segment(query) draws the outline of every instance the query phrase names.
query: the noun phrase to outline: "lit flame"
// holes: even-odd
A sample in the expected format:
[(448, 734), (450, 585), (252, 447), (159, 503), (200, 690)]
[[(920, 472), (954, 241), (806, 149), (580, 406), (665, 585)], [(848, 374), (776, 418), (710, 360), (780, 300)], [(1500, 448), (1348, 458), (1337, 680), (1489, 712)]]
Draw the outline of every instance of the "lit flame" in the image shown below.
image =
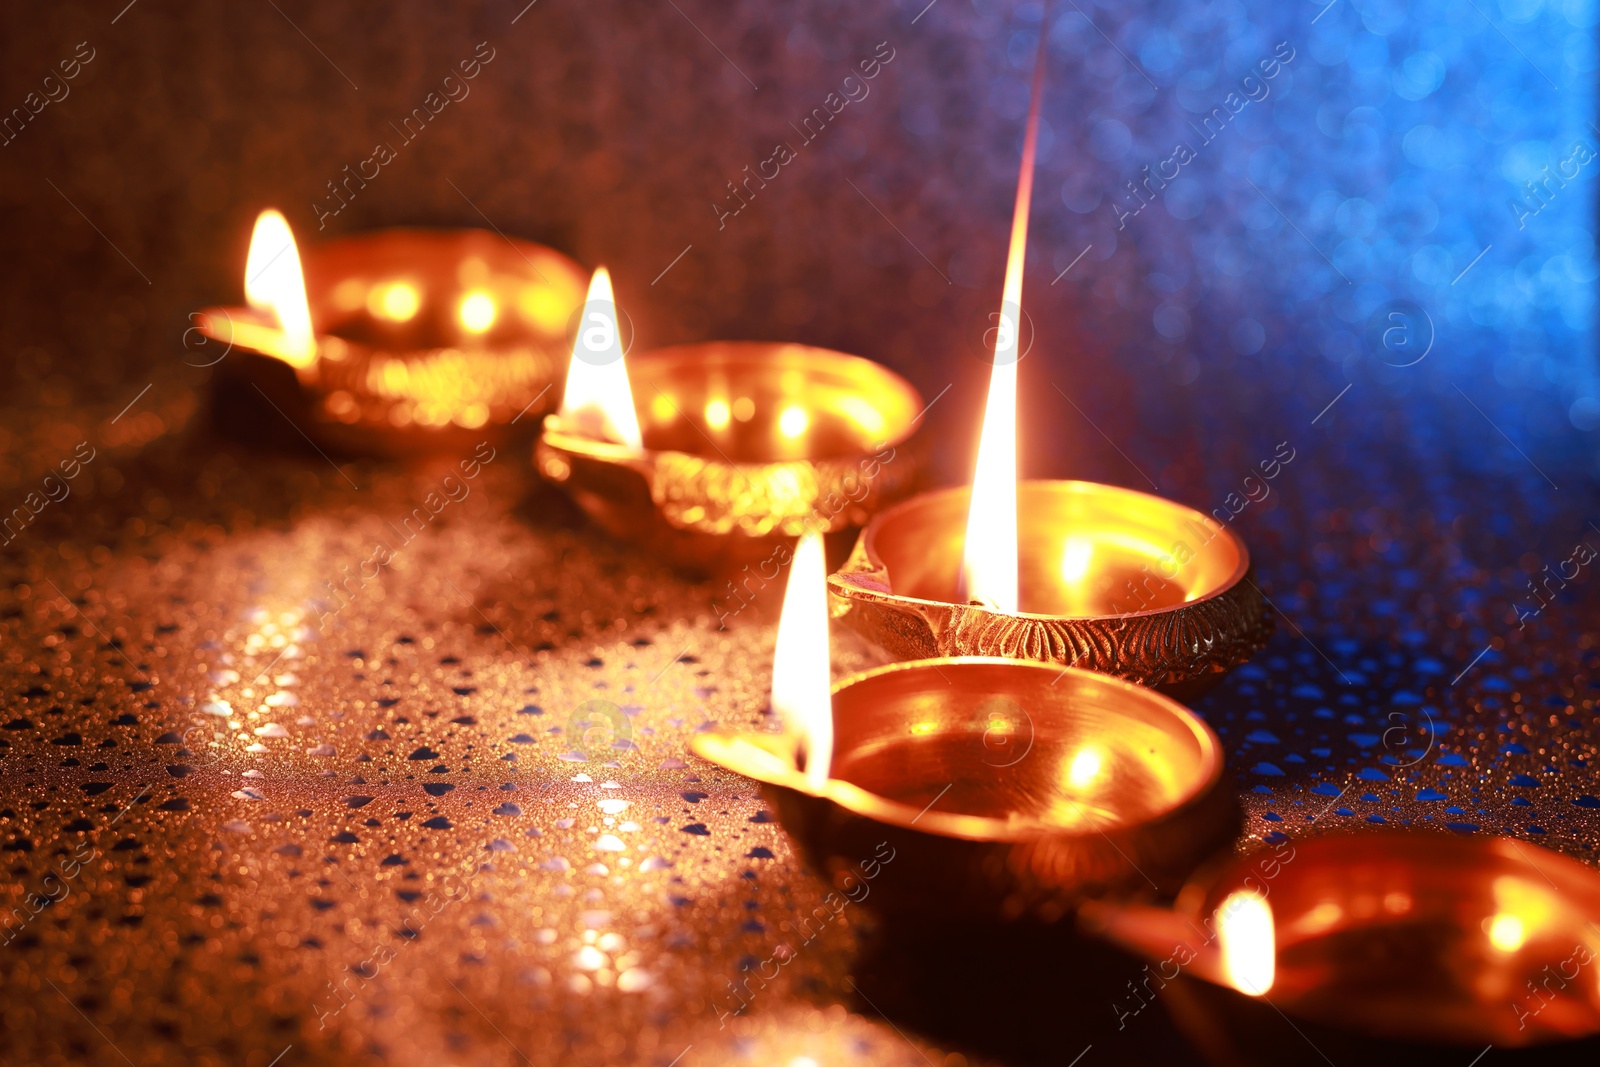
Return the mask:
[(1235, 988), (1249, 995), (1260, 996), (1270, 991), (1275, 979), (1276, 946), (1273, 912), (1267, 900), (1255, 890), (1242, 890), (1230, 894), (1217, 910), (1217, 927), (1224, 979)]
[(994, 357), (971, 496), (962, 568), (965, 597), (1002, 612), (1015, 614), (1019, 609), (1017, 523), (1017, 440), (1016, 397), (1021, 328), (1020, 317), (1024, 265), (1043, 77), (1045, 37), (1041, 38), (1035, 70), (1003, 287), (1002, 304), (996, 330)]
[(316, 362), (316, 341), (312, 326), (301, 263), (292, 232), (284, 216), (270, 208), (259, 215), (254, 226), (245, 269), (245, 296), (251, 307), (272, 312), (278, 321), (280, 333), (270, 341), (271, 354), (298, 368), (307, 368)]
[(824, 553), (821, 535), (814, 531), (803, 534), (795, 550), (779, 622), (774, 658), (771, 704), (787, 729), (798, 734), (805, 759), (804, 772), (809, 786), (820, 792), (828, 781), (833, 743), (833, 728), (829, 676), (828, 623)]
[(612, 286), (607, 270), (603, 266), (594, 272), (573, 348), (559, 418), (565, 429), (587, 436), (608, 440), (636, 449), (642, 448), (642, 437), (625, 366)]

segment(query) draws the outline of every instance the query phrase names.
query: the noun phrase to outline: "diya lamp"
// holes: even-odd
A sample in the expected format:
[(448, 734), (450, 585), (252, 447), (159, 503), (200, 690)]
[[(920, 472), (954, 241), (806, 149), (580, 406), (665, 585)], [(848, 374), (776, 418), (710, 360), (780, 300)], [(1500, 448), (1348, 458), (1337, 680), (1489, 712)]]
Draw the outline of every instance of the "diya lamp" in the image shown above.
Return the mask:
[(1119, 1017), (1158, 999), (1216, 1064), (1243, 1065), (1362, 1062), (1376, 1055), (1460, 1067), (1488, 1045), (1538, 1062), (1592, 1063), (1600, 1045), (1600, 874), (1576, 861), (1514, 840), (1402, 832), (1328, 834), (1241, 856), (1229, 847), (1239, 827), (1238, 811), (1223, 781), (1221, 745), (1204, 722), (1159, 692), (1105, 675), (1016, 659), (960, 657), (894, 664), (845, 678), (825, 694), (827, 623), (819, 590), (822, 552), (814, 537), (795, 552), (774, 658), (772, 703), (785, 732), (696, 735), (690, 747), (700, 757), (757, 781), (802, 855), (834, 888), (886, 918), (1055, 922), (1072, 915), (1076, 929), (1148, 960), (1143, 979), (1113, 992)]
[(809, 529), (831, 534), (860, 526), (875, 509), (904, 495), (920, 467), (920, 444), (913, 440), (925, 408), (917, 391), (899, 375), (866, 358), (812, 346), (765, 342), (706, 342), (625, 355), (610, 278), (602, 268), (591, 281), (559, 411), (547, 418), (535, 449), (535, 464), (544, 476), (564, 490), (595, 523), (614, 537), (647, 546), (675, 563), (695, 569), (723, 570), (757, 562), (784, 561), (793, 539)]
[(1117, 675), (1185, 698), (1197, 694), (1262, 647), (1273, 625), (1252, 578), (1248, 550), (1235, 532), (1205, 514), (1146, 493), (1080, 481), (1018, 481), (1016, 412), (1022, 283), (1043, 70), (1043, 45), (1035, 74), (988, 393), (973, 485), (925, 493), (879, 513), (868, 523), (848, 560), (829, 580), (833, 616), (899, 657), (998, 656), (1050, 661)]
[[(1154, 687), (1195, 692), (1259, 647), (1268, 630), (1243, 543), (1204, 516), (1148, 495), (1081, 482), (1020, 482), (1015, 479), (1015, 361), (997, 352), (974, 488), (922, 495), (872, 518), (846, 567), (827, 580), (828, 608), (819, 594), (824, 554), (814, 533), (795, 551), (775, 647), (772, 702), (784, 732), (696, 735), (694, 754), (758, 782), (802, 856), (838, 890), (889, 917), (1055, 922), (1073, 915), (1076, 928), (1150, 960), (1156, 972), (1146, 984), (1217, 1064), (1342, 1063), (1403, 1050), (1407, 1062), (1470, 1064), (1489, 1047), (1593, 1061), (1600, 1013), (1600, 875), (1573, 860), (1509, 840), (1404, 833), (1325, 835), (1259, 855), (1234, 856), (1239, 810), (1224, 782), (1221, 743), (1202, 720)], [(912, 659), (845, 678), (826, 691), (828, 613)], [(1008, 309), (1017, 306), (1039, 84), (1037, 77), (1006, 283)], [(1136, 611), (1108, 610), (1117, 583), (1183, 556)], [(1124, 678), (1062, 665), (1087, 662)]]
[(218, 391), (258, 407), (262, 395), (314, 443), (345, 453), (397, 455), (469, 448), (481, 441), (532, 435), (540, 416), (553, 407), (568, 322), (582, 300), (583, 271), (573, 260), (549, 248), (479, 230), (392, 229), (330, 241), (308, 249), (303, 265), (292, 233), (282, 214), (269, 210), (258, 216), (247, 255), (244, 308), (213, 308), (196, 314), (197, 327), (187, 335), (219, 370)]
[(1204, 721), (1160, 693), (1119, 679), (1051, 664), (1001, 658), (957, 657), (895, 664), (847, 677), (828, 690), (827, 613), (821, 541), (809, 534), (794, 553), (774, 654), (772, 707), (785, 724), (785, 733), (699, 734), (690, 746), (703, 759), (757, 781), (807, 862), (842, 891), (889, 868), (893, 873), (872, 886), (870, 908), (889, 914), (1054, 922), (1089, 897), (1175, 891), (1194, 867), (1231, 841), (1238, 825), (1237, 806), (1222, 781), (1222, 746)]
[(1315, 1062), (1307, 1043), (1338, 1064), (1379, 1053), (1402, 1062), (1465, 1064), (1492, 1044), (1498, 1063), (1520, 1050), (1528, 1061), (1594, 1063), (1600, 1039), (1600, 873), (1577, 861), (1515, 839), (1389, 832), (1327, 834), (1251, 855), (1222, 857), (1196, 872), (1171, 909), (1108, 901), (1088, 903), (1077, 913), (1081, 927), (1151, 961), (1147, 982), (1128, 991), (1128, 997), (1160, 995), (1179, 1023), (1217, 1062), (1244, 1065)]

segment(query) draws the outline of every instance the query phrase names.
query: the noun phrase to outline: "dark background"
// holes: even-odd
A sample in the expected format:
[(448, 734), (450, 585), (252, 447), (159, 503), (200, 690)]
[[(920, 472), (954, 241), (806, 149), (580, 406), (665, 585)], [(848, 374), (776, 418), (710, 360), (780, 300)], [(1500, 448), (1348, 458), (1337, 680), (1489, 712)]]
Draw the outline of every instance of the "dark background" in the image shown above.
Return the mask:
[[(712, 590), (595, 538), (506, 455), (468, 509), (306, 648), (300, 685), (341, 753), (336, 775), (305, 757), (264, 757), (279, 827), (237, 791), (247, 760), (173, 776), (157, 737), (215, 686), (225, 653), (253, 666), (270, 619), (291, 633), (379, 520), (406, 511), (440, 472), (263, 453), (206, 428), (208, 371), (184, 342), (193, 309), (238, 301), (249, 225), (263, 206), (282, 208), (303, 242), (390, 225), (489, 226), (610, 267), (644, 346), (711, 338), (789, 339), (861, 353), (895, 366), (931, 398), (937, 481), (967, 478), (987, 376), (982, 335), (997, 304), (1031, 65), (1042, 25), (1049, 33), (1047, 90), (1025, 299), (1036, 341), (1022, 368), (1023, 471), (1147, 488), (1210, 512), (1285, 441), (1296, 457), (1237, 521), (1280, 617), (1272, 647), (1200, 706), (1224, 737), (1249, 815), (1245, 844), (1324, 827), (1399, 823), (1460, 833), (1504, 832), (1595, 858), (1594, 598), (1588, 573), (1547, 588), (1537, 614), (1526, 584), (1596, 543), (1595, 160), (1533, 199), (1527, 184), (1596, 141), (1594, 3), (1056, 3), (833, 4), (807, 3), (178, 4), (115, 2), (8, 10), (0, 19), (0, 108), (14, 108), (86, 40), (95, 59), (1, 151), (0, 488), (8, 511), (84, 439), (100, 450), (67, 499), (1, 550), (7, 599), (0, 642), (16, 730), (0, 756), (17, 898), (79, 838), (126, 865), (0, 950), (14, 1062), (268, 1062), (287, 1044), (298, 1061), (546, 1061), (564, 1055), (665, 1064), (691, 1044), (711, 1063), (734, 1055), (924, 1061), (848, 985), (855, 935), (840, 933), (738, 1031), (716, 1030), (713, 1004), (730, 969), (772, 952), (765, 916), (815, 902), (776, 828), (744, 825), (760, 803), (735, 778), (708, 776), (720, 816), (683, 801), (682, 741), (701, 721), (744, 722), (763, 701), (772, 629), (749, 618), (731, 636), (715, 631)], [(578, 988), (573, 954), (585, 895), (554, 895), (590, 862), (574, 844), (569, 874), (539, 865), (567, 846), (547, 818), (523, 870), (502, 869), (493, 899), (458, 913), (329, 1036), (309, 1004), (395, 928), (385, 848), (364, 842), (319, 876), (343, 895), (331, 913), (304, 898), (320, 843), (347, 820), (353, 757), (378, 719), (394, 734), (388, 784), (457, 819), (456, 852), (375, 804), (423, 867), (472, 859), (487, 806), (421, 795), (405, 752), (430, 743), (471, 782), (469, 730), (376, 704), (382, 662), (394, 688), (433, 710), (466, 699), (498, 756), (531, 698), (559, 719), (596, 690), (686, 675), (670, 697), (630, 697), (648, 760), (623, 768), (661, 813), (657, 853), (681, 854), (676, 871), (616, 890), (657, 979), (651, 1001)], [(1144, 1055), (1099, 1033), (1121, 980), (1072, 1001), (1093, 1024), (1009, 1017), (996, 1033), (940, 1034), (937, 1020), (902, 1021), (932, 1055)], [(462, 102), (452, 103), (319, 233), (314, 204), (482, 41), (495, 50)], [(895, 56), (812, 145), (790, 131), (883, 42)], [(1192, 128), (1283, 42), (1294, 55), (1210, 144)], [(714, 205), (782, 139), (800, 154), (720, 230)], [(1185, 140), (1196, 152), (1177, 180), (1119, 229), (1132, 181)], [(100, 772), (51, 743), (75, 733), (90, 747), (120, 736), (125, 760)], [(555, 782), (591, 804), (552, 749), (522, 788)], [(756, 834), (775, 862), (719, 853), (722, 833)], [(127, 803), (138, 826), (122, 854), (108, 822)], [(87, 781), (116, 783), (111, 812), (86, 804)], [(507, 645), (554, 680), (537, 697)], [(692, 816), (710, 820), (712, 838), (677, 832)], [(1395, 711), (1417, 731), (1386, 744)], [(162, 808), (188, 789), (196, 814)], [(1151, 1058), (1179, 1056), (1163, 1030)]]
[[(256, 211), (276, 204), (311, 242), (327, 183), (358, 162), (484, 40), (497, 58), (324, 231), (330, 236), (391, 224), (495, 226), (611, 267), (645, 345), (718, 337), (800, 339), (888, 361), (941, 401), (953, 477), (965, 474), (984, 378), (982, 334), (997, 296), (1040, 5), (938, 3), (913, 23), (921, 5), (717, 6), (535, 4), (512, 26), (516, 5), (395, 4), (379, 8), (174, 7), (141, 0), (118, 19), (80, 5), (7, 16), (3, 90), (8, 109), (86, 40), (97, 58), (3, 151), (7, 343), (20, 376), (88, 379), (106, 388), (165, 372), (187, 387), (203, 376), (172, 367), (191, 309), (238, 299), (243, 249)], [(1592, 335), (1592, 190), (1587, 167), (1521, 228), (1511, 204), (1543, 167), (1594, 141), (1592, 11), (1583, 5), (1347, 5), (1317, 15), (1322, 5), (1056, 5), (1026, 302), (1038, 331), (1024, 417), (1029, 471), (1143, 481), (1089, 424), (1090, 418), (1157, 483), (1218, 497), (1262, 454), (1227, 447), (1317, 435), (1324, 453), (1378, 447), (1400, 467), (1452, 449), (1473, 473), (1519, 478), (1533, 472), (1460, 395), (1478, 404), (1531, 458), (1593, 474), (1584, 433), (1600, 423)], [(851, 72), (882, 41), (895, 57), (824, 133), (720, 231), (714, 205)], [(1437, 338), (1429, 357), (1403, 375), (1384, 364), (1368, 325), (1389, 300), (1416, 302)], [(1283, 41), (1295, 56), (1211, 145), (1192, 127)], [(1127, 186), (1184, 140), (1198, 153), (1160, 200), (1116, 229)], [(1299, 429), (1350, 381), (1359, 388), (1315, 429)], [(1239, 428), (1219, 437), (1207, 416)]]

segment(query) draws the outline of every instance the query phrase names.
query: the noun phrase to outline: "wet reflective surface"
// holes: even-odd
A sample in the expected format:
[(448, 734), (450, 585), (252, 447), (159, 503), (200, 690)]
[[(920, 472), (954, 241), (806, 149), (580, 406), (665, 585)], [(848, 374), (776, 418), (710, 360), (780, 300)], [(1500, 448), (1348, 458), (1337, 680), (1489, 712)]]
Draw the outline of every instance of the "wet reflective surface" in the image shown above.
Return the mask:
[[(111, 1050), (76, 1014), (81, 1007), (135, 1063), (174, 1061), (186, 1045), (234, 1063), (294, 1044), (297, 1060), (502, 1061), (571, 1051), (599, 1062), (624, 1055), (645, 1062), (718, 1032), (710, 1008), (747, 954), (766, 959), (789, 914), (816, 901), (823, 889), (782, 873), (790, 852), (750, 785), (685, 764), (687, 737), (712, 720), (751, 722), (762, 710), (770, 635), (758, 625), (715, 636), (703, 592), (548, 518), (559, 498), (541, 495), (515, 515), (526, 473), (498, 454), (471, 480), (452, 464), (396, 473), (344, 468), (362, 486), (359, 498), (333, 469), (266, 460), (296, 501), (225, 538), (197, 519), (152, 527), (133, 557), (84, 547), (35, 574), (12, 571), (3, 815), (14, 910), (2, 959), (8, 988), (46, 993), (8, 1011), (8, 1060), (25, 1063), (52, 1050), (92, 1061)], [(789, 1008), (743, 1038), (789, 1033), (780, 1047), (827, 1052), (850, 1040), (899, 1041), (823, 1010), (844, 991), (834, 962), (853, 939), (844, 920), (796, 963), (766, 1001)], [(87, 470), (144, 478), (147, 459), (101, 453)], [(246, 459), (227, 447), (187, 475), (202, 480)], [(448, 507), (406, 539), (431, 492)], [(604, 1038), (550, 1025), (604, 1019)], [(380, 542), (392, 549), (388, 563), (362, 567)], [(186, 512), (200, 501), (159, 499)], [(54, 897), (34, 915), (27, 901)]]
[[(292, 1045), (305, 1062), (518, 1059), (517, 1054), (668, 1061), (686, 1046), (909, 1062), (920, 1057), (850, 986), (857, 962), (873, 970), (872, 1003), (937, 977), (911, 937), (883, 942), (861, 909), (845, 904), (828, 924), (830, 886), (804, 871), (752, 784), (693, 759), (686, 741), (709, 725), (762, 728), (775, 604), (756, 604), (717, 630), (716, 593), (594, 533), (562, 499), (497, 452), (469, 478), (459, 460), (404, 468), (276, 454), (216, 436), (177, 391), (145, 397), (132, 409), (80, 407), (77, 420), (98, 443), (57, 511), (43, 510), (8, 551), (3, 825), (13, 908), (1, 962), (12, 997), (7, 1040), (18, 1063), (62, 1054), (99, 1063), (113, 1055), (79, 1010), (137, 1063), (209, 1056), (254, 1062)], [(1409, 638), (1389, 648), (1330, 639), (1326, 653), (1285, 626), (1268, 649), (1199, 705), (1222, 736), (1253, 842), (1368, 821), (1466, 833), (1510, 832), (1585, 858), (1593, 814), (1583, 645), (1487, 655), (1456, 690), (1429, 646)], [(980, 1057), (994, 1035), (933, 1020), (913, 1041)], [(1088, 999), (1059, 1026), (1089, 1041), (1117, 1015)], [(879, 652), (836, 633), (836, 673), (877, 662)], [(1039, 1048), (1051, 1027), (1009, 1032), (998, 1050)], [(1116, 993), (1120, 961), (1071, 981)], [(1147, 1019), (1128, 1050), (1179, 1040)], [(1349, 607), (1328, 601), (1312, 625), (1335, 626)], [(745, 972), (778, 953), (787, 961), (754, 984)], [(1556, 648), (1572, 658), (1567, 683), (1551, 677)], [(46, 456), (55, 439), (42, 434), (27, 454)]]

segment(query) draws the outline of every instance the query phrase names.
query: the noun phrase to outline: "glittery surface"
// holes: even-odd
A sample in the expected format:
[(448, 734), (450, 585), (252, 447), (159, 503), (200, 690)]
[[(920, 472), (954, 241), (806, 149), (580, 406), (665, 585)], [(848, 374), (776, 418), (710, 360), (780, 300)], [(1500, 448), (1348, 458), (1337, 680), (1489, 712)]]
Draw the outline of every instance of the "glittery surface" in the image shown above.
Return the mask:
[[(0, 1060), (7, 1064), (738, 1063), (1188, 1062), (1194, 1055), (1157, 1008), (1115, 1025), (1133, 964), (1086, 946), (1045, 950), (953, 928), (895, 943), (856, 905), (802, 931), (829, 889), (802, 868), (750, 785), (693, 761), (684, 743), (698, 728), (763, 722), (773, 628), (771, 596), (717, 628), (727, 595), (602, 539), (531, 473), (526, 450), (502, 449), (469, 479), (455, 456), (404, 468), (261, 447), (285, 427), (210, 424), (207, 363), (187, 313), (237, 299), (250, 219), (276, 203), (308, 240), (336, 201), (325, 185), (393, 141), (396, 157), (326, 220), (325, 235), (398, 224), (490, 225), (611, 267), (644, 346), (728, 336), (796, 340), (880, 358), (933, 398), (937, 477), (965, 478), (975, 438), (1040, 5), (634, 5), (498, 2), (358, 11), (298, 4), (68, 7), (3, 15), (0, 107), (61, 96), (6, 132), (0, 301), (0, 516), (15, 516), (0, 547), (0, 837), (8, 898), (0, 956)], [(1379, 821), (1443, 833), (1509, 833), (1594, 862), (1600, 849), (1593, 584), (1595, 430), (1593, 2), (1082, 3), (1051, 9), (1048, 88), (1025, 303), (1036, 343), (1023, 364), (1024, 472), (1116, 482), (1232, 516), (1280, 618), (1271, 646), (1198, 705), (1225, 740), (1251, 843)], [(494, 57), (411, 141), (395, 129), (483, 40)], [(871, 87), (808, 139), (803, 120), (876, 55)], [(795, 157), (737, 201), (726, 183), (770, 167), (779, 140)], [(876, 662), (877, 652), (837, 636), (835, 673)]]

